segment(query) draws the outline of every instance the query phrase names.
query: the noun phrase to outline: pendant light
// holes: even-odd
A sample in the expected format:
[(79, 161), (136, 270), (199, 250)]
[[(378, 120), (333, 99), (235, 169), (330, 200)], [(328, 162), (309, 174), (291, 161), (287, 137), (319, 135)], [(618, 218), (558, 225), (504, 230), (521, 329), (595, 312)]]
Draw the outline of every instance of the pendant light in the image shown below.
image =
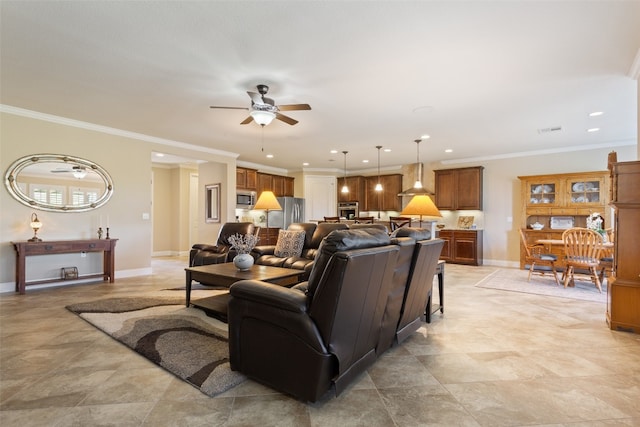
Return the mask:
[(420, 162), (419, 149), (419, 145), (421, 141), (421, 139), (417, 139), (415, 140), (417, 147), (417, 163), (416, 161), (417, 169), (417, 175), (416, 180), (413, 187), (415, 189), (422, 189), (423, 187), (421, 180), (422, 180), (422, 165)]
[(383, 190), (380, 180), (380, 149), (383, 147), (381, 146), (376, 146), (376, 147), (378, 151), (378, 162), (377, 166), (378, 176), (378, 181), (375, 187), (375, 191), (380, 192)]
[(347, 194), (350, 192), (349, 191), (346, 180), (347, 171), (346, 164), (346, 156), (348, 152), (349, 151), (342, 151), (342, 152), (344, 155), (344, 184), (341, 190), (341, 193), (343, 194)]

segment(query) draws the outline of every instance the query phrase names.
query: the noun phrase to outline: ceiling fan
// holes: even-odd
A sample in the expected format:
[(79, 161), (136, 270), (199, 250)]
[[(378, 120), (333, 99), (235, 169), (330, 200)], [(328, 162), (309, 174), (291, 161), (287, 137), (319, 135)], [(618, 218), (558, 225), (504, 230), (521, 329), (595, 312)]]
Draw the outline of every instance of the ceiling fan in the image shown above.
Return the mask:
[(259, 93), (248, 91), (247, 92), (251, 99), (251, 107), (235, 107), (213, 106), (209, 108), (228, 109), (236, 109), (249, 110), (249, 116), (241, 124), (247, 124), (253, 121), (262, 126), (269, 125), (274, 118), (282, 121), (290, 125), (295, 125), (298, 121), (290, 117), (281, 114), (280, 111), (311, 110), (311, 107), (307, 104), (298, 104), (276, 105), (274, 100), (265, 96), (270, 88), (266, 85), (260, 83), (257, 87)]
[(74, 166), (71, 168), (64, 169), (62, 168), (57, 168), (50, 171), (52, 173), (72, 173), (74, 177), (80, 179), (84, 178), (87, 174), (87, 172), (86, 167), (82, 166)]

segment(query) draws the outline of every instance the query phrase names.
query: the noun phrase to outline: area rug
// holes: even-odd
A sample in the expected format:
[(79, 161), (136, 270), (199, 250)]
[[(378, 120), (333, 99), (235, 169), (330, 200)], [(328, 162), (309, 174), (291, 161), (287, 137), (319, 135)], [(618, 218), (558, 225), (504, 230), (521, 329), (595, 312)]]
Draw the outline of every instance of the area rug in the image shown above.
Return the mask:
[(532, 294), (589, 301), (606, 304), (607, 298), (606, 283), (602, 285), (602, 293), (600, 293), (594, 284), (588, 280), (587, 276), (576, 276), (575, 287), (565, 287), (561, 284), (557, 286), (552, 274), (543, 276), (537, 275), (532, 275), (531, 280), (527, 282), (528, 270), (512, 269), (499, 269), (483, 279), (475, 285), (477, 287)]
[(184, 307), (184, 296), (179, 297), (161, 297), (113, 298), (70, 305), (65, 307), (96, 327), (158, 365), (194, 386), (207, 395), (214, 396), (239, 384), (246, 379), (243, 375), (230, 369), (229, 360), (227, 324), (209, 317), (200, 309)]

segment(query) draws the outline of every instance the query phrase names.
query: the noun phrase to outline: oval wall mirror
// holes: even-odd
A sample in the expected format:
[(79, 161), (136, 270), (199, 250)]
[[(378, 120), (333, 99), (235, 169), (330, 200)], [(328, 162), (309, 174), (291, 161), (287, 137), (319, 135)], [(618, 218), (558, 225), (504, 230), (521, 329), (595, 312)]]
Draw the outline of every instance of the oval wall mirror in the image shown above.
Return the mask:
[(97, 208), (105, 204), (113, 194), (113, 182), (107, 171), (95, 163), (88, 160), (73, 156), (49, 154), (35, 154), (18, 159), (8, 169), (5, 175), (5, 184), (10, 194), (21, 203), (33, 208), (47, 211), (64, 212), (82, 212)]

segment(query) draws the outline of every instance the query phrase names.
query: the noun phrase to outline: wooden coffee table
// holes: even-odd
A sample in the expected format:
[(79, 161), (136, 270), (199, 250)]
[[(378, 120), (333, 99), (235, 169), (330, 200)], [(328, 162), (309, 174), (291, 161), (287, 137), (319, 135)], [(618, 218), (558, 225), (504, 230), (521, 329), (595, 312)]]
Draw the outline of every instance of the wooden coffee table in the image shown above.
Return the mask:
[(253, 265), (248, 271), (239, 271), (232, 262), (195, 267), (185, 268), (186, 276), (186, 306), (192, 305), (204, 309), (207, 313), (211, 313), (222, 320), (226, 321), (229, 293), (203, 298), (191, 302), (191, 287), (193, 279), (206, 285), (225, 287), (229, 287), (234, 283), (241, 280), (259, 280), (282, 286), (291, 286), (299, 282), (301, 277), (306, 271), (302, 270), (258, 265)]

